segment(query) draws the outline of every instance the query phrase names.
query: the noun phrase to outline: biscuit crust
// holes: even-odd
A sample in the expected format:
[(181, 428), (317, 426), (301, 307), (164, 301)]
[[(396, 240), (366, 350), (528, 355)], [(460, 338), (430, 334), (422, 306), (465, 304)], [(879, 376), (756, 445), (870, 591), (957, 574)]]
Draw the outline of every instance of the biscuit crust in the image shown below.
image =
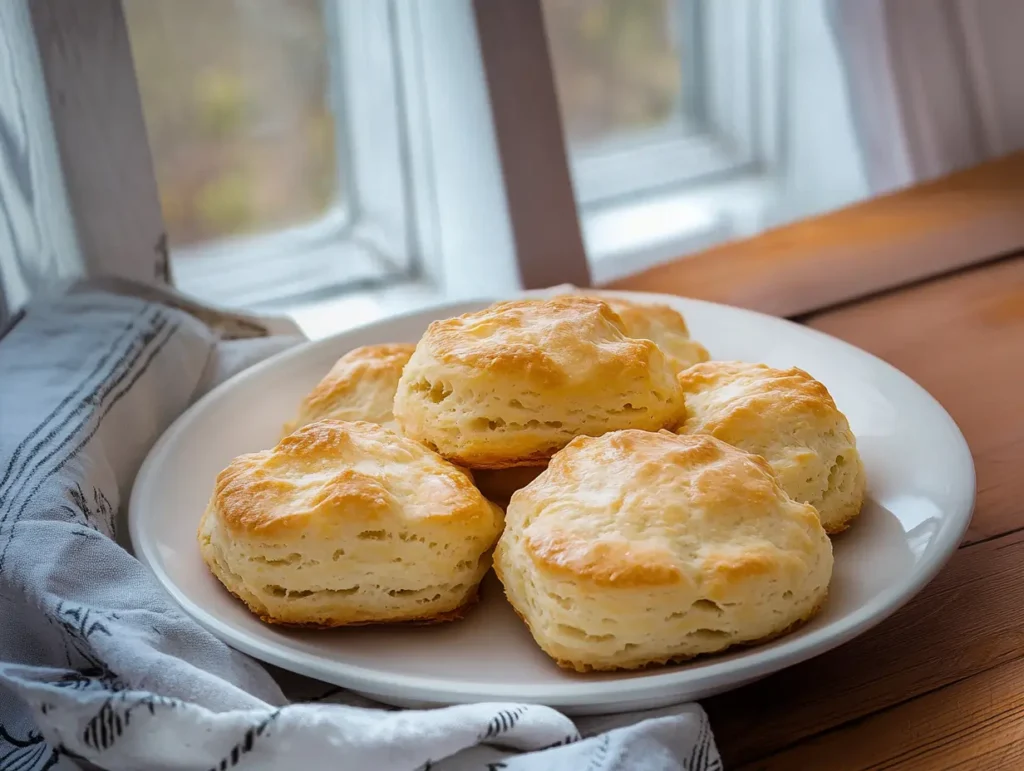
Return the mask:
[(732, 445), (767, 458), (785, 491), (796, 500), (813, 505), (818, 511), (826, 531), (833, 535), (846, 529), (861, 510), (865, 491), (865, 472), (847, 418), (836, 406), (826, 387), (802, 370), (795, 368), (784, 370), (740, 362), (708, 362), (693, 366), (680, 374), (679, 380), (686, 396), (688, 416), (678, 432), (689, 434), (709, 434)]
[(678, 660), (766, 640), (813, 616), (826, 597), (833, 565), (832, 546), (812, 506), (793, 501), (783, 492), (766, 460), (709, 437), (625, 430), (596, 438), (578, 437), (553, 458), (546, 472), (513, 496), (506, 513), (507, 525), (495, 551), (494, 566), (508, 597), (542, 649), (562, 665), (581, 671), (629, 669)]
[(410, 343), (393, 343), (359, 347), (347, 353), (336, 362), (328, 373), (300, 403), (296, 418), (285, 424), (282, 435), (287, 435), (304, 425), (323, 419), (350, 421), (365, 421), (396, 429), (392, 412), (394, 397), (402, 371), (415, 349), (415, 345)]
[(198, 532), (201, 554), (215, 576), (258, 615), (269, 622), (319, 627), (402, 621), (437, 621), (452, 617), (473, 602), (479, 582), (490, 567), (490, 552), (503, 526), (502, 510), (482, 497), (469, 476), (421, 445), (372, 423), (331, 421), (312, 422), (286, 437), (272, 450), (239, 456), (220, 474)]
[(711, 359), (708, 350), (699, 342), (691, 338), (688, 327), (682, 314), (668, 305), (655, 303), (650, 304), (638, 303), (615, 297), (601, 297), (621, 317), (627, 336), (652, 340), (660, 347), (677, 373), (693, 365)]
[(404, 371), (395, 397), (394, 414), (403, 433), (433, 448), (449, 460), (468, 467), (490, 469), (542, 465), (577, 434), (596, 435), (624, 428), (655, 430), (677, 426), (683, 419), (683, 402), (673, 366), (655, 342), (628, 337), (622, 321), (606, 302), (594, 298), (570, 296), (544, 300), (533, 299), (499, 303), (481, 311), (430, 324)]

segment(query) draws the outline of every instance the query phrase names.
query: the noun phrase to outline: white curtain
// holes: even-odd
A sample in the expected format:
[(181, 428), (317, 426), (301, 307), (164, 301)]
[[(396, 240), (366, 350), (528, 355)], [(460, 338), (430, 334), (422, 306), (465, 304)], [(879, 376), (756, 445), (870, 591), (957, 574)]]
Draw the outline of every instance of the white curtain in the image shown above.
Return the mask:
[(873, 194), (888, 191), (972, 165), (1024, 147), (1024, 47), (1019, 41), (1024, 25), (1024, 1), (1008, 0), (830, 0), (830, 15), (844, 67), (853, 116), (862, 148), (866, 172)]

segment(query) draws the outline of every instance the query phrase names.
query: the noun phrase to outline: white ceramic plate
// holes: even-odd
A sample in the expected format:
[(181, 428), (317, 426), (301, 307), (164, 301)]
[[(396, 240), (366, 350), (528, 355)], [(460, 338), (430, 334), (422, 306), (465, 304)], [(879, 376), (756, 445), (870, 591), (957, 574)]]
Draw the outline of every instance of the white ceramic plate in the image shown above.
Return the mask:
[(429, 321), (477, 309), (487, 303), (449, 305), (383, 321), (280, 354), (224, 383), (181, 416), (155, 445), (139, 473), (130, 501), (130, 532), (135, 551), (187, 613), (230, 645), (275, 665), (347, 687), (383, 701), (401, 705), (449, 704), (477, 701), (521, 701), (547, 704), (575, 714), (626, 711), (703, 697), (738, 686), (838, 646), (872, 627), (905, 603), (931, 579), (957, 547), (970, 519), (976, 489), (971, 454), (954, 421), (926, 391), (886, 363), (845, 343), (793, 323), (738, 309), (668, 296), (633, 295), (674, 305), (684, 313), (693, 333), (718, 359), (737, 359), (804, 368), (825, 383), (854, 429), (867, 471), (869, 501), (851, 529), (835, 540), (835, 569), (828, 602), (820, 614), (797, 632), (765, 645), (671, 667), (633, 673), (579, 675), (558, 669), (539, 649), (506, 602), (493, 575), (486, 581), (479, 606), (460, 622), (430, 627), (353, 628), (330, 631), (295, 631), (263, 624), (223, 589), (201, 562), (195, 539), (196, 528), (218, 472), (236, 455), (272, 446), (298, 402), (342, 353), (364, 344), (417, 340)]

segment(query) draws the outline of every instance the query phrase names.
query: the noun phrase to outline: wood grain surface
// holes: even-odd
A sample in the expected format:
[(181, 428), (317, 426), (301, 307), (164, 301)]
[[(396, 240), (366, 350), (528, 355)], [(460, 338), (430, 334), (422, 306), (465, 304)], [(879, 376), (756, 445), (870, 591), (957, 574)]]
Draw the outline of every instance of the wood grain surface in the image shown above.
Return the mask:
[(915, 600), (877, 628), (837, 650), (706, 703), (727, 768), (774, 770), (843, 769), (1024, 768), (1024, 519), (1024, 287), (1024, 256), (1010, 257), (811, 316), (804, 323), (855, 344), (894, 364), (928, 389), (959, 423), (973, 451), (978, 479), (978, 501), (972, 524), (963, 546), (937, 578)]
[[(879, 713), (1021, 657), (1024, 652), (1024, 615), (1016, 611), (1019, 596), (1024, 595), (1024, 536), (1018, 534), (961, 549), (930, 586), (912, 602), (874, 630), (829, 653), (783, 671), (753, 685), (704, 702), (728, 769), (748, 764), (758, 769), (756, 761), (817, 736), (837, 737), (869, 715)], [(894, 755), (903, 747), (897, 735), (889, 749)], [(793, 769), (817, 769), (817, 765), (792, 765)]]
[(844, 731), (822, 736), (749, 766), (740, 767), (737, 771), (780, 771), (792, 769), (827, 769), (831, 771), (865, 771), (869, 769), (983, 769), (987, 771), (1024, 768), (1024, 660), (1017, 659), (1008, 663), (868, 718)]
[(1013, 257), (806, 319), (809, 325), (854, 344), (885, 359), (917, 381), (939, 400), (962, 429), (974, 456), (978, 480), (978, 506), (965, 542), (969, 543), (1008, 532), (1024, 525), (1024, 478), (1018, 479), (1018, 471), (1024, 467), (1024, 257)]
[(680, 294), (788, 316), (809, 312), (1017, 251), (1024, 243), (1024, 153), (1018, 153), (947, 177), (828, 214), (776, 229), (753, 238), (732, 242), (614, 282), (611, 288)]

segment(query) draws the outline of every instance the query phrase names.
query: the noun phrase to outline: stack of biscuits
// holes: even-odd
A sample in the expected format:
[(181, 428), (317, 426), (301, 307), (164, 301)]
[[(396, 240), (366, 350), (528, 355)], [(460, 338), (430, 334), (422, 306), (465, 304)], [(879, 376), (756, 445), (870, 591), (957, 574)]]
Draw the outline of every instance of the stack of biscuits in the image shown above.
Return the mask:
[(460, 618), (475, 601), (481, 580), (493, 566), (509, 601), (542, 649), (561, 666), (579, 671), (628, 669), (681, 660), (779, 636), (813, 616), (825, 601), (834, 565), (830, 536), (850, 526), (864, 498), (864, 471), (849, 424), (823, 385), (799, 369), (782, 370), (755, 363), (713, 361), (674, 308), (614, 298), (572, 295), (496, 303), (487, 309), (432, 323), (417, 344), (372, 345), (346, 353), (305, 399), (275, 448), (238, 457), (220, 474), (198, 532), (202, 557), (221, 582), (266, 622), (317, 627), (403, 622), (436, 623)]

